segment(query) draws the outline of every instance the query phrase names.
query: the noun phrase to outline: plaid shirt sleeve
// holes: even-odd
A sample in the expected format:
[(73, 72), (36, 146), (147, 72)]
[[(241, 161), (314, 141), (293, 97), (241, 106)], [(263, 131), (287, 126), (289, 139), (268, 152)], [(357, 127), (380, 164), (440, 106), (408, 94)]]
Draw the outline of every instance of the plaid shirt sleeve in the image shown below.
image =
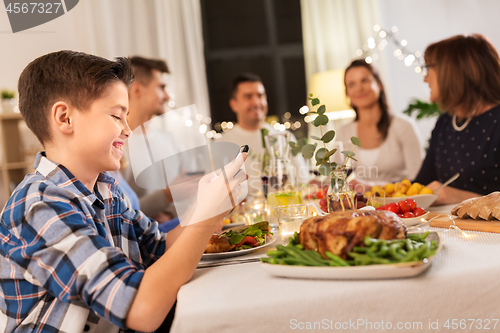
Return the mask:
[[(129, 257), (134, 258), (140, 256), (142, 262), (136, 263), (141, 265), (141, 267), (146, 268), (150, 266), (164, 254), (166, 248), (165, 241), (167, 235), (161, 232), (158, 228), (158, 222), (148, 217), (141, 210), (134, 210), (130, 207), (128, 207), (120, 190), (118, 188), (118, 195), (121, 196), (120, 205), (108, 205), (113, 211), (112, 217), (119, 216), (118, 222), (121, 226), (121, 233), (124, 235), (133, 235), (134, 241), (121, 245), (122, 248), (126, 248)], [(140, 251), (137, 255), (133, 253), (137, 247), (137, 243)], [(122, 237), (122, 239), (129, 240), (130, 237)], [(132, 230), (129, 230), (130, 226), (132, 226)], [(117, 223), (111, 223), (115, 225)]]
[[(42, 188), (43, 184), (37, 186), (29, 186), (12, 197), (2, 215), (0, 230), (3, 243), (1, 247), (2, 255), (12, 266), (12, 276), (17, 277), (14, 281), (29, 282), (33, 287), (21, 289), (18, 283), (7, 284), (2, 281), (2, 289), (5, 299), (9, 299), (5, 305), (7, 313), (16, 313), (21, 319), (29, 314), (30, 307), (27, 303), (36, 303), (44, 296), (42, 290), (64, 302), (82, 302), (89, 308), (121, 328), (125, 328), (126, 317), (144, 273), (143, 269), (134, 264), (119, 248), (111, 246), (106, 239), (98, 234), (95, 221), (78, 200), (73, 200), (57, 192), (65, 190), (55, 186)], [(159, 237), (154, 225), (143, 218), (139, 218), (134, 224), (142, 230), (142, 243), (145, 249), (161, 251), (161, 247), (155, 240)]]

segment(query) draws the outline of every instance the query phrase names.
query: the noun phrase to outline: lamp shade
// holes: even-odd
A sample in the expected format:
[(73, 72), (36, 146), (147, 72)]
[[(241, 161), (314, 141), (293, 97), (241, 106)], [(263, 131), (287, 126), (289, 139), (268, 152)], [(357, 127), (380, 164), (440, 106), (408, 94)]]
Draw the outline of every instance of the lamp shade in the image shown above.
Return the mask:
[[(318, 97), (322, 104), (326, 105), (326, 113), (338, 111), (353, 110), (347, 103), (346, 100), (344, 84), (344, 70), (338, 69), (334, 69), (323, 72), (319, 72), (312, 75), (309, 85), (309, 93), (312, 93), (314, 97)], [(310, 100), (309, 102), (309, 106), (311, 109)]]

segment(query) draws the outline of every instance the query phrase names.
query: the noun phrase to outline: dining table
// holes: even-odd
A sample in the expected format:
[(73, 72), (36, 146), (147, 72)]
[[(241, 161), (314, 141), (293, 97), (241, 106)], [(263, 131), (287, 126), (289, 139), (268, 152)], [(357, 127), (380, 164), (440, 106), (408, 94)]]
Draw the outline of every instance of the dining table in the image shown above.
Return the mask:
[[(190, 281), (179, 289), (174, 319), (171, 329), (172, 333), (205, 332), (321, 332), (325, 331), (348, 332), (473, 332), (500, 331), (500, 234), (447, 228), (433, 228), (427, 224), (414, 228), (420, 232), (428, 230), (437, 232), (443, 245), (427, 269), (416, 276), (404, 278), (327, 279), (280, 277), (269, 274), (257, 259), (281, 242), (278, 235), (276, 243), (245, 256), (209, 261), (202, 260)], [(430, 207), (432, 212), (449, 213), (454, 205)]]

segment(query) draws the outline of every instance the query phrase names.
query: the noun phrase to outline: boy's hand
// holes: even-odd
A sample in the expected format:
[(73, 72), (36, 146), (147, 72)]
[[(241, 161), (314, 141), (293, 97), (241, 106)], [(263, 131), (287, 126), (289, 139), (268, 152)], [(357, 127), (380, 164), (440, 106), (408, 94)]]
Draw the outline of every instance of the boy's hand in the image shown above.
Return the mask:
[(187, 223), (181, 220), (181, 224), (185, 225), (203, 221), (219, 215), (225, 216), (232, 208), (246, 197), (248, 191), (246, 187), (240, 184), (248, 178), (244, 170), (240, 170), (247, 157), (247, 153), (243, 153), (235, 160), (224, 167), (224, 172), (213, 172), (204, 176), (199, 182), (198, 187), (197, 201), (195, 209), (192, 215)]

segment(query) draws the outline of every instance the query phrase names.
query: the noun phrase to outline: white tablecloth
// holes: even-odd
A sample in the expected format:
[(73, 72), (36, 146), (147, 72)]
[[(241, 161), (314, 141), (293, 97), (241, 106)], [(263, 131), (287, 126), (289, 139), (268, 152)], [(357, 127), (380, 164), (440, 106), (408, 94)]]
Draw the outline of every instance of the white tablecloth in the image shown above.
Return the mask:
[[(195, 273), (191, 281), (181, 288), (178, 295), (177, 308), (171, 332), (283, 332), (296, 331), (379, 332), (483, 332), (489, 319), (489, 331), (500, 331), (500, 323), (493, 321), (500, 318), (500, 234), (466, 231), (467, 237), (455, 230), (436, 228), (425, 228), (440, 232), (444, 247), (427, 271), (416, 277), (404, 279), (370, 280), (304, 280), (273, 277), (261, 268), (259, 263), (254, 263), (199, 269)], [(452, 330), (453, 324), (459, 325), (457, 330)], [(450, 329), (444, 328), (448, 319)], [(432, 210), (450, 212), (441, 209)]]

